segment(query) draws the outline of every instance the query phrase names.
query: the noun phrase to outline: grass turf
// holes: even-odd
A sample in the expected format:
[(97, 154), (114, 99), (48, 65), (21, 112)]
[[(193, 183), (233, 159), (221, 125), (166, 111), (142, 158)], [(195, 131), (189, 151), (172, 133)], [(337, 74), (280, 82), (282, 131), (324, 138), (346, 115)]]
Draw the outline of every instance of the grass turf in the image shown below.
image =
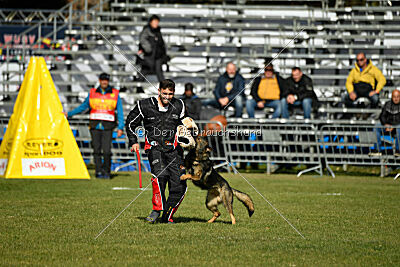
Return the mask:
[[(143, 221), (151, 209), (151, 191), (146, 191), (95, 241), (94, 237), (141, 191), (135, 190), (111, 190), (115, 187), (138, 188), (137, 173), (123, 173), (111, 180), (72, 181), (68, 180), (0, 180), (0, 196), (1, 200), (0, 215), (0, 265), (20, 265), (24, 264), (41, 265), (197, 265), (351, 265), (400, 265), (400, 256), (398, 252), (400, 231), (399, 182), (389, 178), (341, 176), (337, 178), (305, 176), (301, 178), (290, 175), (243, 174), (255, 187), (285, 215), (288, 219), (307, 239), (301, 238), (239, 175), (223, 174), (232, 186), (251, 195), (255, 203), (256, 213), (249, 219), (246, 210), (238, 200), (234, 200), (234, 210), (238, 225), (231, 225), (227, 211), (220, 205), (222, 216), (213, 224), (205, 223), (213, 215), (204, 205), (206, 192), (200, 190), (189, 181), (188, 193), (175, 216), (176, 225), (155, 224), (151, 226)], [(148, 185), (149, 177), (146, 173), (143, 186)]]

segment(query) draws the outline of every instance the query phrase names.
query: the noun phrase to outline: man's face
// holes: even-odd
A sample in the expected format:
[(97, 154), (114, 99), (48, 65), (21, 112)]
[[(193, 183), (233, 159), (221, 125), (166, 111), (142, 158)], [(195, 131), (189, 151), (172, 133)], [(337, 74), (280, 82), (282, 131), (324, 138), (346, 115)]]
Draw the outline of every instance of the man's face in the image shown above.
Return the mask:
[(150, 20), (150, 24), (151, 28), (155, 29), (158, 28), (159, 24), (159, 20), (155, 19), (154, 18), (151, 22)]
[(164, 106), (168, 105), (174, 96), (174, 91), (169, 88), (165, 88), (167, 89), (159, 89), (159, 97), (161, 101)]
[(193, 96), (193, 92), (190, 90), (185, 90), (185, 96), (189, 97)]
[(232, 78), (235, 76), (236, 72), (236, 66), (233, 64), (228, 64), (226, 68), (226, 71), (229, 77)]
[(106, 89), (107, 88), (109, 84), (109, 80), (99, 80), (100, 86), (102, 89)]
[(300, 81), (303, 74), (302, 71), (297, 70), (293, 70), (295, 71), (292, 71), (292, 77), (295, 82), (299, 82)]
[(400, 102), (400, 91), (396, 90), (394, 90), (392, 94), (392, 100), (394, 104), (399, 104)]
[(356, 58), (358, 66), (362, 68), (364, 68), (366, 66), (367, 60), (364, 54), (363, 53), (359, 53), (361, 54), (358, 54)]
[(268, 78), (272, 78), (273, 76), (273, 69), (271, 68), (266, 68), (264, 72), (265, 77)]

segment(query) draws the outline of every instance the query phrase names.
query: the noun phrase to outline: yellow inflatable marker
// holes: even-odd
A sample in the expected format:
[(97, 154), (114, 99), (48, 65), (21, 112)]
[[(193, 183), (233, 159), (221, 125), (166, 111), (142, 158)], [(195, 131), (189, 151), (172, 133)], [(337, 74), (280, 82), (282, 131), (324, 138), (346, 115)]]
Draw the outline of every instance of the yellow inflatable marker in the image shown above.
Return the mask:
[(52, 79), (46, 65), (45, 60), (41, 57), (32, 57), (19, 92), (9, 124), (0, 147), (0, 177), (9, 178), (63, 179), (90, 179), (90, 177), (68, 122), (63, 113), (63, 109)]

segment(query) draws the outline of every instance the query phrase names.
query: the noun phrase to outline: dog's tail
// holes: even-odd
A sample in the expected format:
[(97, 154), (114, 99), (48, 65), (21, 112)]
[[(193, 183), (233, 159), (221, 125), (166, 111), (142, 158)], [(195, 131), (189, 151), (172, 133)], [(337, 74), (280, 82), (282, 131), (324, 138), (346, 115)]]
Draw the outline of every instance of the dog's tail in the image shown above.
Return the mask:
[(253, 214), (255, 209), (254, 208), (254, 204), (252, 200), (248, 194), (247, 196), (247, 194), (232, 188), (233, 193), (238, 199), (240, 201), (244, 204), (248, 211), (250, 218)]

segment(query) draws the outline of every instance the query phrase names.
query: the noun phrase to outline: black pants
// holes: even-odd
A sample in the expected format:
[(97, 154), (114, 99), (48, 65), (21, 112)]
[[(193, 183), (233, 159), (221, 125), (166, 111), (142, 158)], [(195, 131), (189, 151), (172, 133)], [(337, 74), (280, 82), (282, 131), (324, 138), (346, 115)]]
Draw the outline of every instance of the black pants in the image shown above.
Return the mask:
[[(152, 175), (153, 196), (152, 200), (153, 206), (153, 210), (163, 210), (162, 221), (165, 222), (171, 221), (174, 214), (177, 210), (185, 195), (187, 188), (186, 181), (181, 181), (179, 177), (185, 173), (182, 153), (178, 150), (174, 150), (171, 152), (166, 153), (159, 151), (155, 146), (151, 149), (146, 151), (148, 155), (149, 161), (151, 167)], [(168, 184), (169, 195), (167, 200), (165, 196), (165, 189)]]
[[(159, 58), (161, 59), (157, 59), (150, 65), (142, 65), (142, 74), (146, 76), (150, 74), (156, 74), (158, 81), (160, 82), (165, 79), (163, 72), (162, 67), (164, 61), (163, 58)], [(142, 81), (141, 82), (145, 81), (144, 77), (141, 76), (143, 75), (138, 74), (138, 81)]]
[[(360, 97), (365, 97), (369, 99), (371, 103), (371, 108), (375, 108), (378, 107), (379, 103), (379, 95), (375, 93), (372, 97), (368, 95), (373, 89), (371, 85), (366, 83), (361, 82), (359, 83), (354, 84), (354, 91), (357, 95), (356, 100)], [(355, 107), (355, 106), (354, 102), (350, 99), (349, 94), (347, 94), (342, 97), (342, 102), (344, 102), (345, 106), (348, 107)]]
[(111, 166), (111, 150), (112, 134), (113, 130), (101, 130), (91, 129), (90, 131), (92, 139), (92, 145), (94, 152), (94, 158), (96, 173), (101, 172), (105, 174), (110, 174)]

